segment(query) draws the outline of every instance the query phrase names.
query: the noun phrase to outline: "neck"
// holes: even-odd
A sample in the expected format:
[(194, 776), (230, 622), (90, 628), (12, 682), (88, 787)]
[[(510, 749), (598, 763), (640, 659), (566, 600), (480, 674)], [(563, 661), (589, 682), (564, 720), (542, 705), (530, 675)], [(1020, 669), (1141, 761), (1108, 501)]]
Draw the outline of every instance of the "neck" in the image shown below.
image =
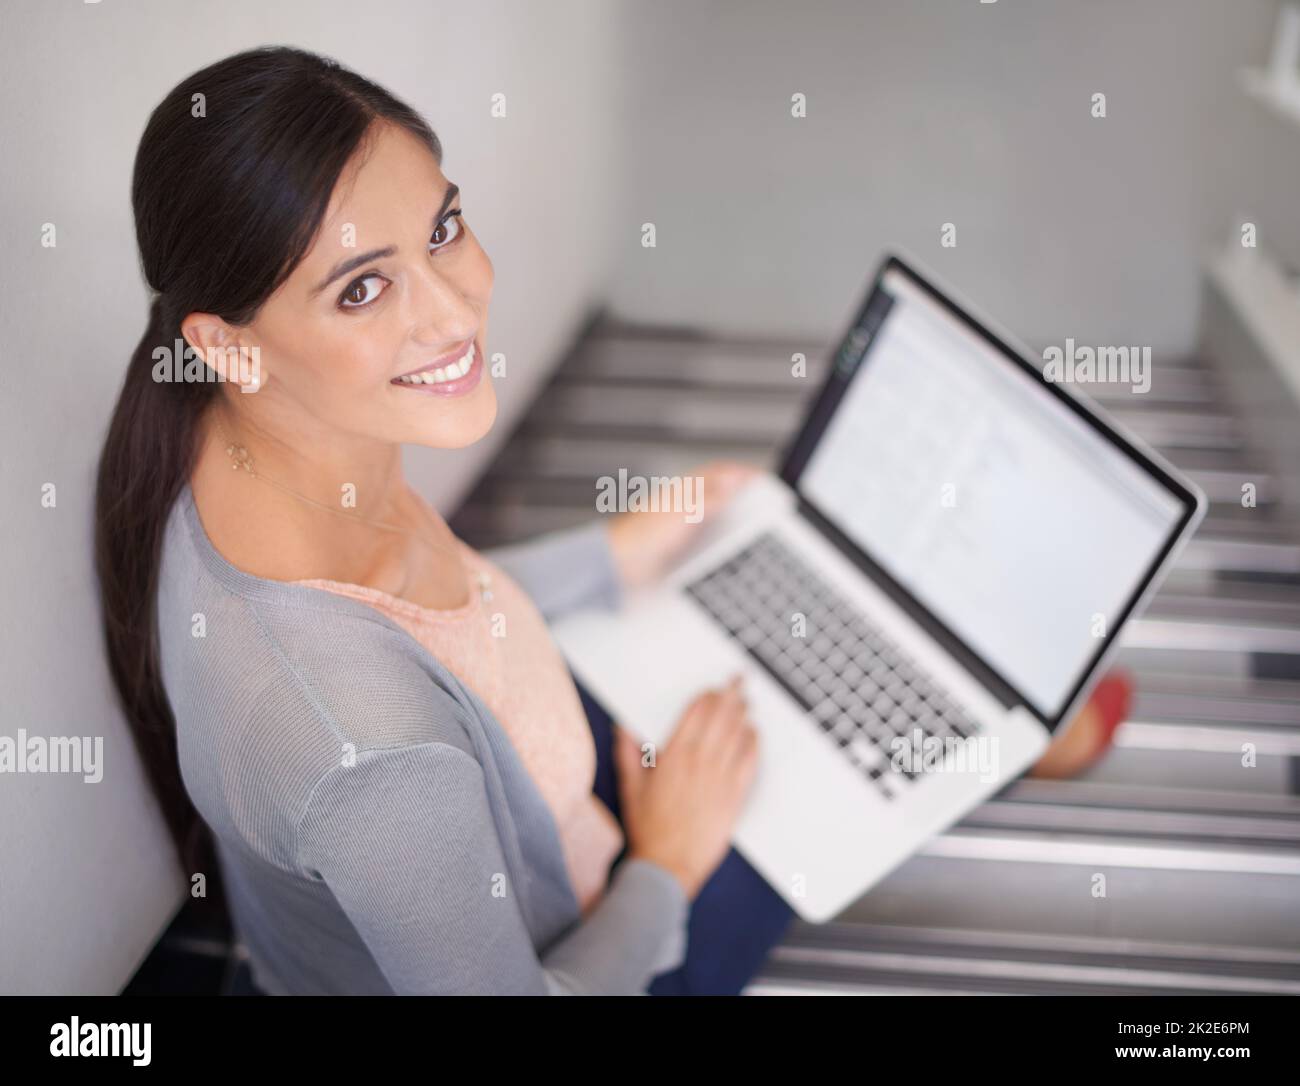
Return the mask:
[(411, 495), (403, 473), (400, 445), (347, 432), (295, 411), (286, 411), (264, 392), (250, 398), (261, 402), (231, 405), (226, 398), (216, 403), (209, 417), (211, 440), (219, 445), (224, 459), (229, 443), (243, 448), (255, 474), (312, 503), (353, 514), (359, 519), (379, 521), (402, 520)]
[[(233, 408), (219, 400), (204, 418), (199, 457), (191, 481), (210, 537), (230, 562), (251, 573), (277, 580), (323, 578), (367, 585), (402, 596), (414, 583), (447, 578), (463, 596), (463, 576), (454, 537), (440, 516), (409, 487), (403, 475), (400, 444), (371, 440), (280, 411), (269, 399), (255, 408), (237, 402)], [(244, 446), (253, 472), (237, 471), (226, 447)], [(417, 602), (432, 600), (427, 590)], [(266, 389), (249, 399), (263, 399)]]

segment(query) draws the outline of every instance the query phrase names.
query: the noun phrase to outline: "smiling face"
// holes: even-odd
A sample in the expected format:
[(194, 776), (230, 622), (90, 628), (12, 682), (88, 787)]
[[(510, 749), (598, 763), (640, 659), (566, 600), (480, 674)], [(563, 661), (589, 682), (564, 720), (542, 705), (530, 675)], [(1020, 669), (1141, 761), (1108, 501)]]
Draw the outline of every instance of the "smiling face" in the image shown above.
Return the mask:
[(336, 429), (350, 436), (446, 448), (460, 448), (482, 438), (495, 420), (496, 400), (484, 357), (489, 302), (494, 278), (490, 260), (460, 214), (460, 197), (427, 147), (400, 127), (379, 123), (339, 179), (317, 238), (305, 257), (237, 337), (247, 346), (259, 346), (264, 384), (256, 396), (271, 399), (282, 421), (287, 410), (306, 432)]

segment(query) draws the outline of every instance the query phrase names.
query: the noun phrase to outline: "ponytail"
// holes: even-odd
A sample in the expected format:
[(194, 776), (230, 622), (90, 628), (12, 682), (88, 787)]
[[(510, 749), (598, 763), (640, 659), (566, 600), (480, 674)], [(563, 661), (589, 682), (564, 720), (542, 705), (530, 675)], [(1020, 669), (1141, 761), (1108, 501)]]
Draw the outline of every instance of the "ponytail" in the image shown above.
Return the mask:
[(161, 806), (184, 870), (216, 874), (210, 833), (185, 792), (179, 771), (174, 718), (162, 684), (156, 605), (163, 532), (171, 508), (194, 464), (196, 425), (217, 387), (209, 382), (155, 381), (155, 351), (162, 346), (170, 352), (181, 331), (160, 296), (151, 305), (149, 324), (131, 358), (99, 461), (95, 500), (95, 562), (101, 590), (101, 609), (110, 671), (144, 766)]

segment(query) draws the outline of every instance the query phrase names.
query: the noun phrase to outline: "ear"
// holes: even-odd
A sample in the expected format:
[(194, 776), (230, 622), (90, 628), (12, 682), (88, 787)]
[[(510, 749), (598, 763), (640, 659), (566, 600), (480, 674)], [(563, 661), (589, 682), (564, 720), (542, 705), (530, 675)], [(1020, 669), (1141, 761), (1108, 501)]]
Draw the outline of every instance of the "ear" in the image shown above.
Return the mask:
[(241, 392), (254, 392), (265, 384), (269, 376), (261, 364), (260, 347), (250, 342), (247, 329), (230, 324), (216, 315), (196, 312), (188, 315), (181, 323), (180, 330), (188, 346), (209, 370), (208, 379), (225, 381), (239, 387)]

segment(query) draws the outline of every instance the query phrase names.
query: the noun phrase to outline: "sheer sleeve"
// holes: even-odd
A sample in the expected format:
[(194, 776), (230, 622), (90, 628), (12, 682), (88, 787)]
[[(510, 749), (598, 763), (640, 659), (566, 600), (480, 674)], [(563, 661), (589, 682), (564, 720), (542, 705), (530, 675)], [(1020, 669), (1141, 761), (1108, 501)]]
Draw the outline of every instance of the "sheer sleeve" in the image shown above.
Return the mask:
[(617, 609), (623, 603), (623, 590), (608, 534), (608, 521), (597, 518), (575, 527), (554, 531), (528, 541), (482, 551), (483, 555), (517, 581), (548, 621), (556, 619), (568, 612), (587, 607)]

